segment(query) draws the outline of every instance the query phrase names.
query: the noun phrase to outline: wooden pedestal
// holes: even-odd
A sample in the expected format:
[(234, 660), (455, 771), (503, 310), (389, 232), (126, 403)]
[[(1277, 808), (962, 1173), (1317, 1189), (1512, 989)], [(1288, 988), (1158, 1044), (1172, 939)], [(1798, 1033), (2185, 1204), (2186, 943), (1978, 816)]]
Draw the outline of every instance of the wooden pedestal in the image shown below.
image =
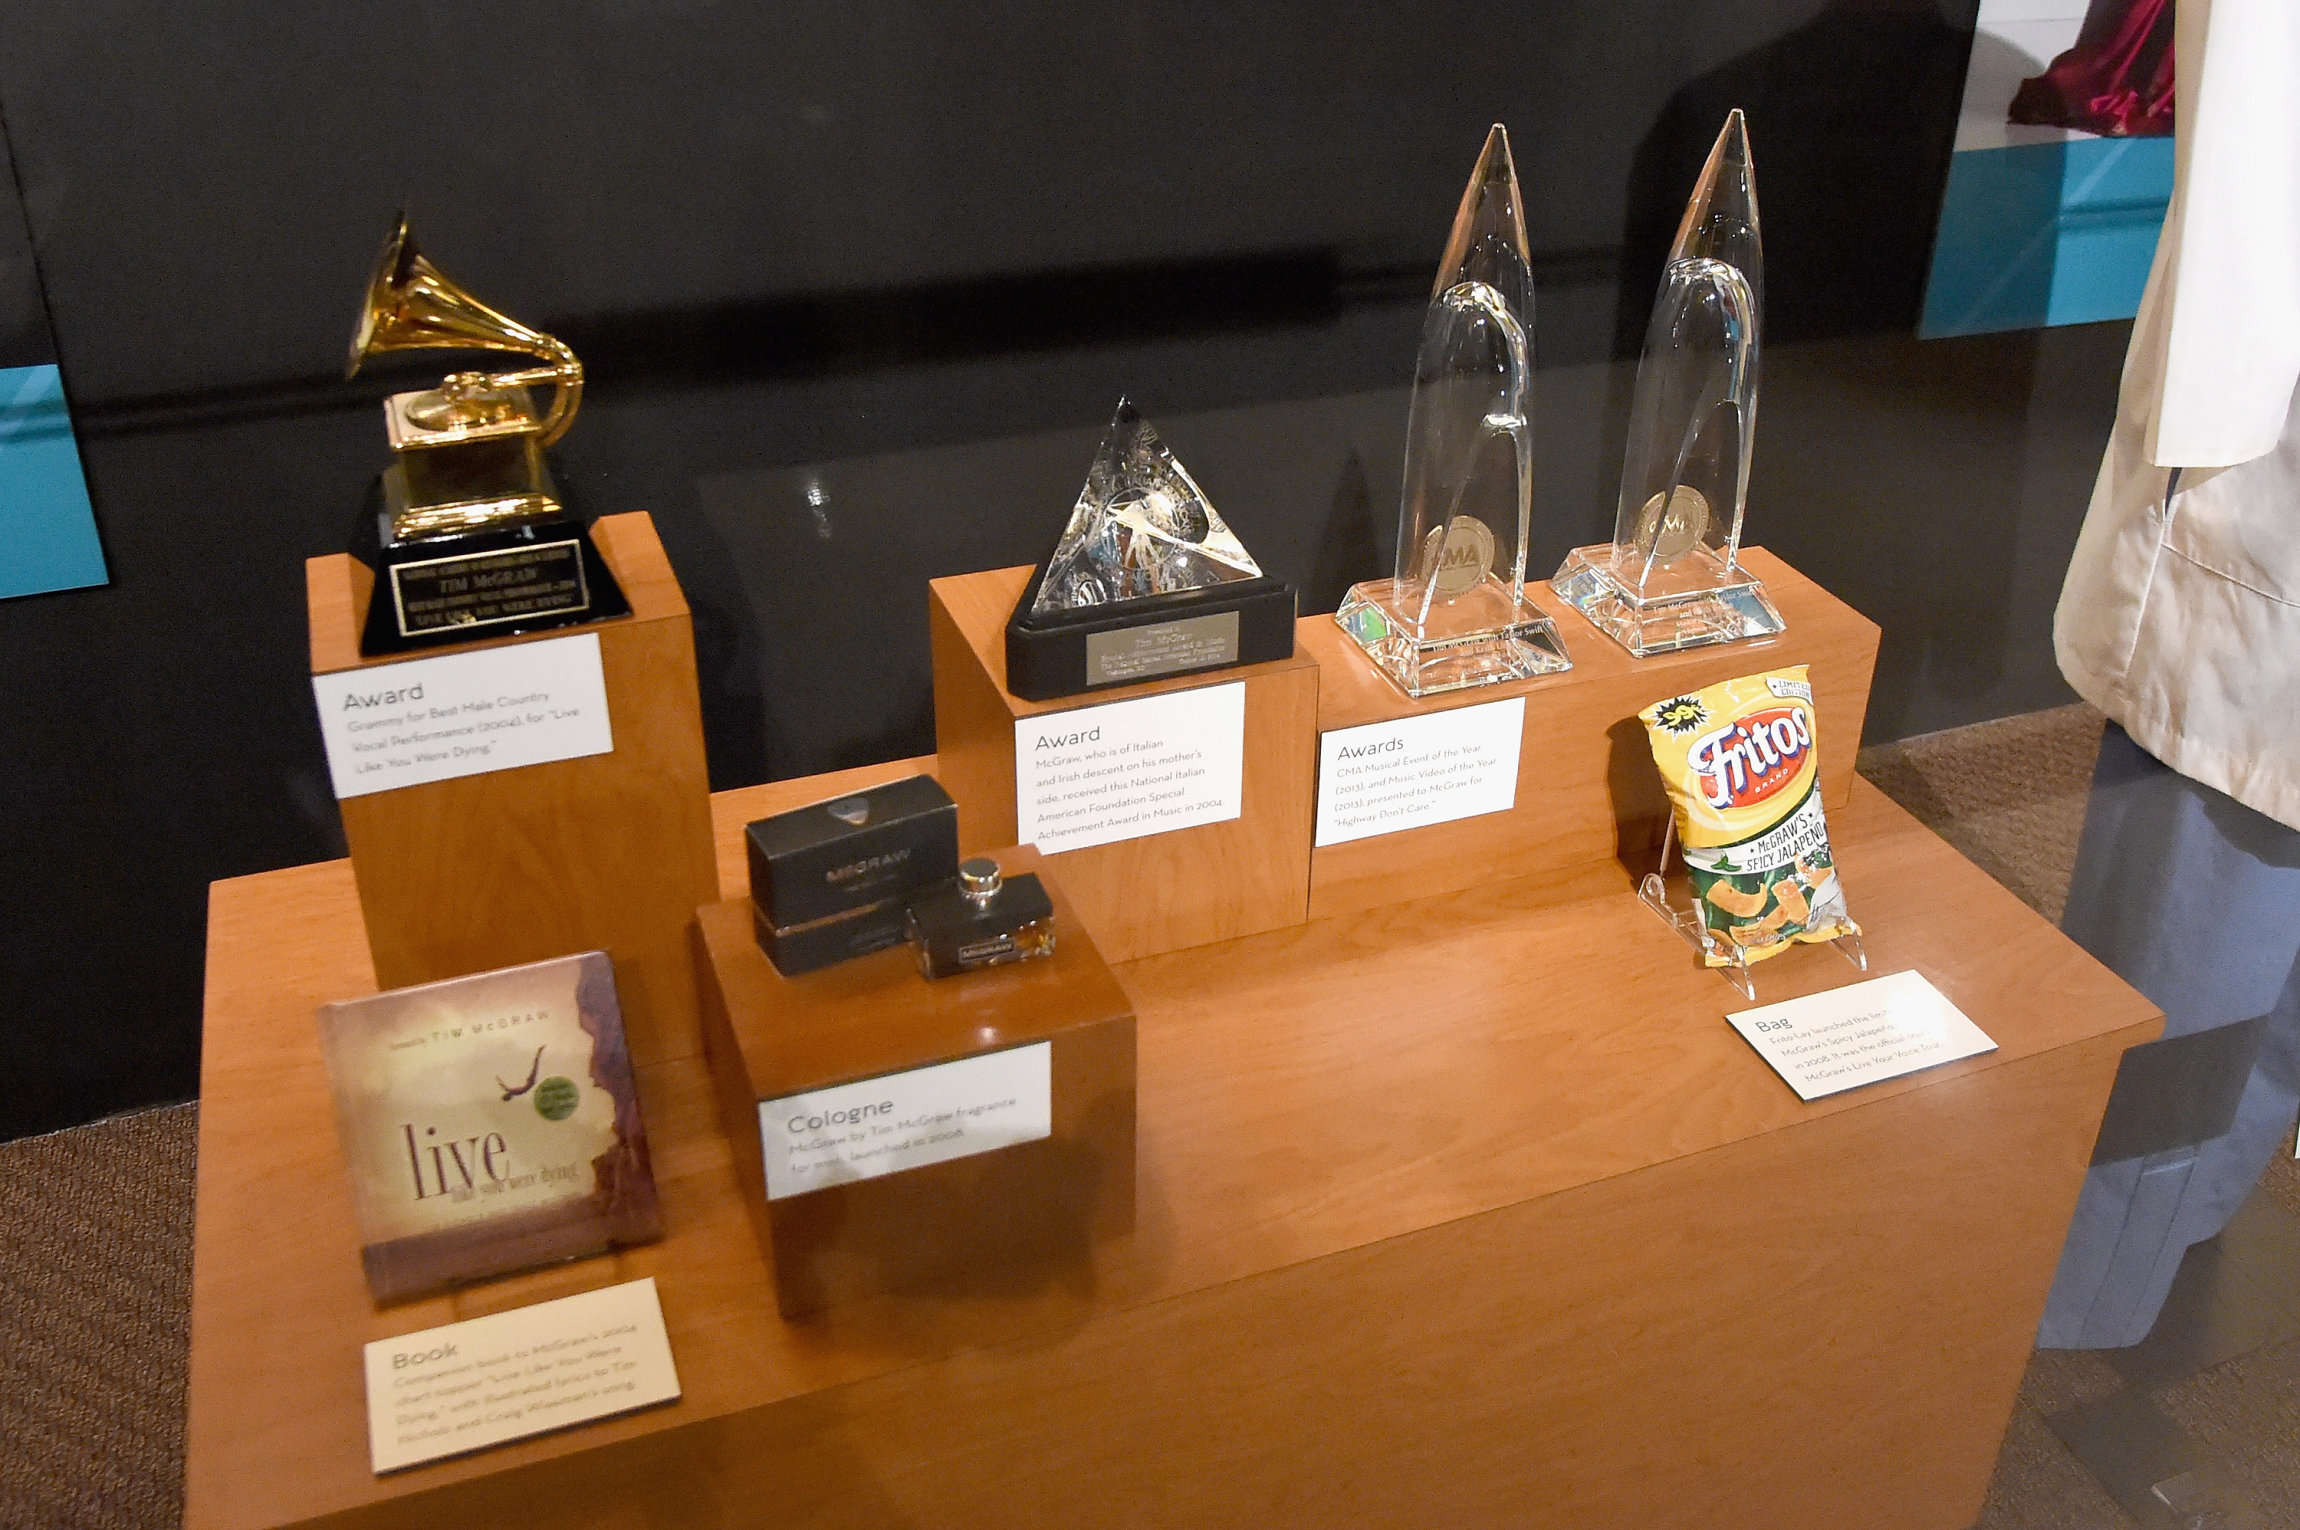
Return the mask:
[[(719, 1115), (761, 1244), (773, 1268), (779, 1308), (791, 1316), (890, 1291), (953, 1296), (1065, 1282), (1091, 1270), (1095, 1242), (1131, 1231), (1134, 1210), (1135, 1022), (1128, 1001), (1049, 873), (1059, 935), (1054, 956), (929, 983), (905, 946), (795, 978), (782, 977), (756, 946), (749, 900), (727, 900), (701, 910), (695, 932), (702, 986), (705, 1042)], [(1051, 1042), (1053, 1132), (1039, 1141), (776, 1200), (766, 1198), (760, 1103), (788, 1095), (1040, 1042)], [(996, 855), (1010, 876), (1040, 869), (1040, 858), (1026, 848)]]
[(1117, 688), (1051, 702), (1022, 701), (1005, 689), (1004, 629), (1032, 570), (1027, 566), (935, 580), (929, 588), (939, 777), (958, 803), (962, 855), (1010, 844), (1017, 838), (1015, 724), (1018, 719), (1240, 681), (1246, 685), (1242, 813), (1237, 819), (1051, 855), (1047, 860), (1108, 960), (1116, 962), (1300, 923), (1308, 907), (1319, 667), (1301, 651), (1286, 660)]
[(348, 555), (313, 559), (306, 565), (314, 675), (585, 633), (598, 635), (614, 746), (613, 752), (374, 793), (340, 803), (377, 984), (392, 988), (597, 948), (611, 953), (635, 1063), (691, 1051), (698, 1026), (694, 972), (686, 932), (695, 908), (717, 896), (708, 787), (689, 611), (646, 513), (601, 518), (593, 538), (632, 602), (633, 615), (586, 626), (368, 660), (357, 649), (373, 576)]
[[(1738, 999), (1622, 891), (1561, 902), (1518, 880), (1294, 927), (1120, 967), (1139, 1019), (1140, 1203), (1135, 1233), (1099, 1244), (1060, 1281), (870, 1297), (806, 1324), (784, 1319), (700, 1056), (642, 1064), (638, 1072), (668, 1233), (664, 1242), (378, 1311), (367, 1297), (311, 1006), (366, 979), (352, 875), (341, 861), (217, 883), (211, 901), (191, 1313), (185, 1523), (189, 1530), (450, 1526), (945, 1527), (1569, 1525), (1597, 1530), (1962, 1530), (1977, 1518), (2121, 1051), (2157, 1034), (2153, 1007), (1863, 782), (1831, 821), (1876, 971), (1921, 970), (1998, 1042), (1998, 1051), (1811, 1103), (1799, 1102), (1721, 1017)], [(647, 1275), (656, 1279), (684, 1394), (677, 1403), (378, 1478), (368, 1468), (360, 1344)], [(728, 895), (741, 894), (743, 822), (932, 765), (909, 762), (724, 794), (717, 803)], [(1841, 984), (1850, 972), (1833, 953), (1807, 946), (1765, 964), (1768, 998)]]
[(1510, 879), (1532, 879), (1563, 897), (1624, 887), (1631, 876), (1622, 859), (1659, 846), (1668, 808), (1638, 712), (1656, 701), (1723, 680), (1794, 664), (1809, 665), (1819, 729), (1820, 775), (1825, 805), (1834, 814), (1848, 803), (1879, 637), (1877, 626), (1762, 549), (1742, 550), (1786, 619), (1788, 628), (1776, 637), (1637, 659), (1540, 584), (1528, 594), (1555, 618), (1575, 667), (1558, 675), (1413, 700), (1383, 677), (1329, 616), (1305, 617), (1298, 624), (1297, 648), (1319, 662), (1318, 729), (1323, 732), (1526, 696), (1514, 809), (1317, 848), (1312, 853), (1309, 917), (1322, 918)]

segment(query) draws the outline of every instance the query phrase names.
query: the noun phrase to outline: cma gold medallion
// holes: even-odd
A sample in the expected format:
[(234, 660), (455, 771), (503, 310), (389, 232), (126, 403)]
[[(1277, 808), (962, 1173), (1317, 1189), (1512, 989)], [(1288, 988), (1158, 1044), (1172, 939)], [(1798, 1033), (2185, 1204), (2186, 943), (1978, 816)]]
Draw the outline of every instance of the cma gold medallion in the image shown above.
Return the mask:
[(1707, 499), (1695, 488), (1679, 483), (1667, 495), (1655, 494), (1645, 503), (1640, 512), (1632, 545), (1646, 562), (1666, 565), (1699, 544), (1707, 528), (1710, 508)]
[[(541, 450), (558, 440), (572, 422), (582, 394), (583, 367), (568, 346), (495, 310), (446, 277), (419, 251), (402, 217), (386, 242), (367, 288), (348, 357), (347, 380), (373, 355), (420, 349), (474, 349), (530, 356), (544, 365), (503, 372), (468, 370), (448, 374), (436, 388), (396, 394), (386, 401), (386, 423), (395, 460), (384, 481), (391, 536), (398, 543), (513, 526), (562, 514)], [(547, 409), (539, 415), (528, 389), (547, 382), (554, 389)]]
[(1432, 528), (1424, 540), (1423, 563), (1439, 600), (1452, 601), (1479, 585), (1491, 569), (1496, 545), (1492, 530), (1476, 516), (1456, 515), (1445, 526)]

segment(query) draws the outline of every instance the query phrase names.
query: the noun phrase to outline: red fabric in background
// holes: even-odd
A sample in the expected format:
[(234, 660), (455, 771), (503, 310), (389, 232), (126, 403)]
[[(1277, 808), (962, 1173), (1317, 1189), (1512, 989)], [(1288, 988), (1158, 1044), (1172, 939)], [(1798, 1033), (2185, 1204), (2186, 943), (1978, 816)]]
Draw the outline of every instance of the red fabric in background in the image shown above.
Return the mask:
[(2007, 115), (2012, 123), (2070, 128), (2107, 136), (2162, 136), (2173, 132), (2174, 65), (2173, 42), (2173, 0), (2093, 0), (2075, 46), (2055, 59), (2043, 75), (2023, 81)]

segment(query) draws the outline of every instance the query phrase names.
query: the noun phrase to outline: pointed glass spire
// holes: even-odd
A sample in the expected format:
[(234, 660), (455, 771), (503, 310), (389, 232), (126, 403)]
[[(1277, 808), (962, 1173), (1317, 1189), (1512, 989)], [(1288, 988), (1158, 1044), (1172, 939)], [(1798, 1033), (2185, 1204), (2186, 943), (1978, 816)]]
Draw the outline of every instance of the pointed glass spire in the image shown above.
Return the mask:
[(1504, 126), (1493, 124), (1460, 201), (1433, 287), (1432, 302), (1441, 301), (1447, 292), (1465, 282), (1481, 282), (1497, 291), (1529, 332), (1534, 310), (1534, 291), (1522, 201)]
[(1689, 259), (1714, 259), (1739, 269), (1760, 309), (1763, 292), (1761, 235), (1753, 168), (1744, 116), (1739, 107), (1731, 110), (1708, 156), (1670, 251), (1670, 262)]
[(1032, 613), (1033, 617), (1151, 595), (1171, 594), (1260, 576), (1261, 571), (1194, 481), (1128, 399), (1122, 398), (1092, 463), (1084, 487), (1047, 567)]

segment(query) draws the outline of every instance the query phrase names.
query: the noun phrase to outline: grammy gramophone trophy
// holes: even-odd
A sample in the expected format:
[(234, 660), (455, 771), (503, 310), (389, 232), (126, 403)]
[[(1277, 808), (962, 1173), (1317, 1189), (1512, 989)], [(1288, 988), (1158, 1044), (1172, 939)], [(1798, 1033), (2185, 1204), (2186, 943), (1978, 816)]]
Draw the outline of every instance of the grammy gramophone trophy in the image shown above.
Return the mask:
[[(394, 455), (355, 534), (353, 551), (377, 573), (360, 651), (369, 656), (629, 614), (629, 603), (579, 520), (564, 509), (542, 454), (571, 424), (582, 391), (582, 366), (568, 346), (487, 306), (449, 280), (418, 251), (402, 219), (388, 240), (369, 283), (346, 369), (347, 379), (371, 356), (394, 351), (465, 348), (525, 355), (545, 364), (507, 372), (463, 371), (448, 375), (436, 388), (394, 394), (385, 401), (386, 430)], [(539, 414), (529, 388), (548, 383), (553, 389), (548, 408)]]

